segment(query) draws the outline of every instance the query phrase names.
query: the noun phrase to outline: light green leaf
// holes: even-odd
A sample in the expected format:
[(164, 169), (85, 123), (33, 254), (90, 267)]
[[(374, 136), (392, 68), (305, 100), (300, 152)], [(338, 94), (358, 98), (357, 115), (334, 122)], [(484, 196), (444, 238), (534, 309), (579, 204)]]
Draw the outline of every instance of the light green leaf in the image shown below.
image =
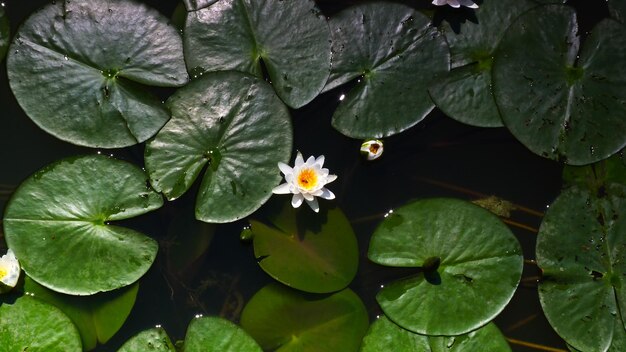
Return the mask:
[(330, 70), (330, 35), (327, 22), (312, 0), (280, 1), (221, 0), (217, 2), (202, 0), (187, 0), (188, 14), (184, 33), (186, 65), (196, 74), (207, 71), (235, 70), (252, 74), (262, 78), (266, 72), (278, 96), (290, 107), (297, 108), (304, 106), (319, 94), (327, 80)]
[(400, 327), (392, 322), (387, 317), (382, 316), (371, 325), (367, 334), (364, 338), (360, 351), (365, 352), (395, 351), (410, 352), (473, 352), (496, 351), (500, 352), (511, 351), (510, 346), (495, 324), (491, 323), (476, 330), (463, 335), (455, 336), (431, 336), (421, 335), (411, 332)]
[(123, 346), (117, 352), (138, 352), (142, 351), (159, 352), (177, 352), (164, 329), (159, 327), (143, 331), (133, 337), (129, 340), (125, 342)]
[(188, 328), (185, 338), (183, 352), (260, 352), (262, 351), (258, 344), (242, 329), (230, 321), (216, 317), (205, 317), (192, 320)]
[(574, 10), (567, 6), (549, 5), (535, 8), (522, 15), (507, 30), (496, 52), (492, 74), (495, 97), (505, 124), (515, 137), (534, 153), (548, 158), (561, 160), (571, 165), (583, 165), (604, 159), (623, 148), (626, 144), (626, 99), (626, 67), (620, 63), (626, 60), (626, 39), (622, 25), (614, 20), (606, 19), (597, 24), (579, 50), (578, 26)]
[(7, 204), (3, 223), (7, 244), (14, 252), (25, 272), (37, 282), (55, 291), (77, 295), (88, 295), (103, 291), (108, 291), (128, 285), (139, 279), (150, 267), (155, 258), (158, 247), (156, 241), (134, 230), (107, 224), (111, 221), (127, 219), (149, 212), (162, 206), (163, 199), (147, 185), (147, 177), (141, 169), (129, 163), (98, 155), (68, 158), (47, 166), (34, 174), (21, 184)]
[(109, 148), (124, 147), (142, 142), (155, 134), (169, 118), (168, 110), (143, 86), (182, 86), (188, 79), (182, 53), (182, 41), (176, 29), (168, 24), (168, 20), (156, 11), (131, 0), (108, 2), (93, 0), (71, 1), (59, 0), (34, 13), (20, 28), (11, 46), (7, 60), (9, 83), (19, 103), (29, 117), (41, 128), (60, 139), (79, 145)]
[(285, 202), (281, 211), (269, 219), (273, 226), (269, 226), (257, 221), (250, 221), (253, 236), (254, 252), (261, 268), (278, 281), (297, 289), (314, 293), (326, 293), (344, 289), (352, 280), (357, 273), (359, 256), (357, 239), (348, 220), (338, 208), (328, 210), (323, 207), (319, 214), (306, 209), (293, 209), (290, 203)]
[(0, 351), (5, 352), (23, 351), (34, 352), (78, 352), (82, 351), (80, 335), (68, 317), (55, 307), (28, 296), (24, 296), (14, 300), (4, 299), (0, 302)]
[(427, 199), (413, 202), (399, 208), (383, 220), (371, 238), (368, 257), (376, 263), (387, 266), (416, 268), (414, 275), (385, 285), (375, 297), (388, 318), (404, 328), (424, 335), (456, 335), (466, 333), (487, 323), (502, 311), (513, 295), (521, 277), (523, 261), (520, 245), (512, 233), (497, 217), (486, 210), (467, 202), (451, 199)]
[(169, 200), (176, 199), (188, 190), (197, 177), (205, 170), (196, 203), (196, 219), (208, 222), (230, 222), (249, 215), (261, 206), (271, 195), (272, 188), (279, 183), (280, 175), (277, 162), (288, 162), (292, 146), (292, 130), (289, 112), (266, 82), (249, 75), (232, 71), (206, 74), (178, 91), (167, 102), (172, 111), (172, 118), (155, 137), (146, 144), (145, 163), (153, 187), (166, 195)]
[(503, 125), (491, 91), (491, 69), (494, 52), (506, 28), (522, 13), (536, 5), (532, 1), (522, 0), (485, 1), (478, 9), (474, 10), (476, 20), (464, 22), (457, 34), (448, 23), (444, 21), (443, 30), (450, 48), (452, 70), (430, 86), (429, 91), (434, 102), (445, 114), (456, 120), (471, 125), (483, 127), (498, 127)]
[(418, 123), (433, 109), (434, 105), (430, 99), (427, 89), (432, 80), (439, 75), (448, 71), (449, 52), (443, 36), (431, 25), (431, 20), (408, 6), (386, 2), (374, 2), (361, 4), (344, 10), (333, 16), (330, 21), (332, 36), (333, 62), (332, 71), (325, 91), (352, 82), (353, 86), (345, 91), (345, 96), (334, 113), (332, 123), (334, 127), (344, 135), (355, 138), (385, 137), (399, 133)]
[(569, 344), (582, 351), (621, 351), (626, 349), (624, 310), (626, 306), (626, 294), (623, 277), (626, 273), (626, 204), (626, 186), (617, 183), (605, 184), (606, 194), (599, 195), (575, 186), (565, 190), (549, 208), (540, 227), (536, 250), (537, 262), (543, 273), (543, 278), (539, 286), (539, 294), (541, 305), (548, 320), (558, 334)]
[(301, 352), (335, 351), (350, 352), (357, 351), (368, 325), (367, 311), (358, 296), (348, 289), (329, 295), (317, 295), (301, 293), (278, 284), (271, 284), (258, 291), (243, 309), (241, 320), (241, 325), (261, 346), (265, 350), (274, 350), (282, 352), (296, 351)]
[(118, 290), (84, 297), (66, 295), (52, 291), (38, 284), (27, 276), (25, 280), (24, 291), (47, 303), (54, 305), (70, 318), (80, 333), (83, 349), (88, 350), (94, 349), (98, 343), (104, 344), (121, 328), (134, 305), (138, 289), (138, 283)]

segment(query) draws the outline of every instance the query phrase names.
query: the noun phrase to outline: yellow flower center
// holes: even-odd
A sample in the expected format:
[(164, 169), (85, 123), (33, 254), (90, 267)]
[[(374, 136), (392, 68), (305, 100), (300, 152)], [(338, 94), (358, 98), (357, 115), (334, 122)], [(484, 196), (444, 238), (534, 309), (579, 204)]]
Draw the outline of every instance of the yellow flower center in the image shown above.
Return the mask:
[(302, 169), (298, 175), (297, 180), (299, 187), (303, 188), (304, 189), (309, 190), (313, 188), (317, 185), (318, 179), (317, 174), (314, 170), (309, 168), (304, 168), (306, 169)]
[(1, 267), (0, 268), (0, 280), (4, 278), (8, 273), (8, 272), (5, 268)]

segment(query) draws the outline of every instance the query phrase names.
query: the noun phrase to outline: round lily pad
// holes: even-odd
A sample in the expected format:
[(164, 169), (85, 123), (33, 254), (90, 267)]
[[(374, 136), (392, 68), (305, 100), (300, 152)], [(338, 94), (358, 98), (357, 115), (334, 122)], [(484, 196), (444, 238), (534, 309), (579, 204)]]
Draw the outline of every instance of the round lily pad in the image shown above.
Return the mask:
[(357, 351), (362, 338), (365, 334), (369, 323), (366, 309), (360, 299), (355, 293), (348, 289), (329, 295), (316, 295), (299, 292), (278, 284), (269, 284), (256, 293), (244, 308), (241, 318), (241, 325), (261, 346), (265, 350), (285, 352), (293, 351), (304, 352), (331, 351), (343, 351), (348, 352)]
[(487, 323), (499, 314), (512, 297), (521, 277), (523, 259), (519, 243), (509, 229), (494, 215), (488, 211), (468, 202), (452, 199), (427, 199), (413, 202), (394, 210), (376, 229), (371, 239), (368, 256), (375, 263), (387, 266), (416, 268), (414, 275), (385, 285), (377, 294), (376, 298), (387, 317), (403, 328), (425, 335), (457, 335), (469, 332)]
[(502, 39), (496, 54), (492, 73), (495, 98), (506, 126), (525, 146), (535, 153), (551, 159), (558, 159), (573, 165), (588, 164), (608, 157), (626, 146), (626, 118), (626, 67), (620, 63), (626, 60), (626, 38), (623, 34), (623, 25), (614, 20), (606, 19), (597, 24), (581, 47), (579, 37), (575, 11), (568, 6), (548, 5), (535, 8), (522, 15), (508, 29)]
[(325, 91), (351, 82), (351, 88), (346, 88), (345, 94), (333, 116), (332, 123), (334, 128), (346, 136), (364, 139), (386, 137), (403, 131), (421, 121), (434, 107), (427, 90), (431, 81), (448, 70), (449, 52), (443, 36), (431, 24), (431, 20), (424, 15), (405, 5), (387, 2), (376, 2), (361, 4), (344, 10), (333, 16), (329, 22), (332, 34), (333, 66)]
[(506, 340), (494, 323), (490, 323), (481, 328), (466, 334), (457, 336), (431, 336), (421, 335), (411, 332), (400, 327), (392, 322), (387, 317), (382, 316), (371, 325), (367, 334), (364, 338), (360, 351), (365, 352), (395, 351), (412, 352), (473, 352), (494, 351), (503, 352), (511, 350)]
[(331, 67), (330, 34), (328, 24), (313, 0), (287, 1), (224, 0), (212, 5), (213, 1), (199, 1), (187, 0), (188, 11), (184, 34), (185, 46), (185, 58), (192, 73), (196, 74), (208, 71), (236, 70), (249, 73), (262, 78), (267, 75), (279, 97), (292, 108), (302, 107), (318, 95), (326, 83)]
[(359, 256), (357, 239), (347, 218), (339, 209), (323, 209), (321, 213), (314, 213), (306, 209), (293, 209), (290, 203), (285, 203), (281, 212), (272, 218), (269, 226), (257, 221), (251, 221), (251, 230), (253, 235), (254, 253), (261, 268), (274, 278), (284, 284), (303, 291), (317, 293), (326, 293), (344, 289), (352, 280), (357, 273)]
[(539, 295), (542, 307), (548, 320), (558, 334), (574, 348), (584, 351), (606, 351), (611, 345), (614, 350), (626, 350), (624, 309), (626, 308), (626, 296), (623, 278), (626, 272), (626, 186), (612, 182), (604, 187), (604, 193), (597, 193), (575, 186), (563, 191), (547, 211), (540, 228), (536, 251), (538, 266), (543, 270), (543, 277), (539, 287)]
[(71, 296), (52, 291), (38, 284), (30, 278), (25, 277), (24, 291), (47, 303), (54, 305), (70, 318), (80, 333), (83, 349), (88, 350), (94, 349), (98, 343), (104, 344), (121, 328), (134, 305), (138, 290), (138, 284), (131, 285), (114, 291), (102, 293), (90, 296)]
[(182, 50), (182, 39), (176, 29), (168, 24), (168, 19), (144, 5), (130, 0), (106, 2), (96, 0), (64, 1), (59, 0), (48, 5), (28, 18), (16, 34), (7, 58), (7, 67), (10, 86), (21, 107), (36, 124), (49, 133), (65, 141), (84, 146), (111, 148), (124, 147), (142, 142), (155, 134), (170, 117), (162, 102), (151, 94), (146, 86), (182, 86), (188, 81)]
[(9, 25), (8, 18), (5, 11), (4, 5), (0, 5), (0, 62), (4, 57), (9, 44), (10, 33), (10, 29)]
[(156, 241), (134, 230), (109, 224), (110, 221), (128, 219), (162, 207), (163, 199), (147, 185), (147, 177), (141, 169), (129, 163), (98, 155), (67, 158), (47, 166), (31, 176), (21, 184), (7, 204), (3, 222), (6, 241), (15, 254), (26, 273), (37, 282), (55, 291), (76, 295), (88, 295), (103, 291), (108, 291), (131, 284), (141, 277), (150, 267), (155, 258), (158, 246)]
[(183, 351), (186, 352), (260, 352), (262, 351), (258, 344), (242, 329), (230, 321), (216, 317), (203, 317), (192, 320), (188, 327), (185, 339)]
[(80, 335), (69, 318), (56, 308), (31, 297), (23, 296), (12, 302), (8, 300), (3, 300), (0, 305), (0, 345), (3, 351), (65, 352), (82, 351)]
[(536, 5), (528, 0), (500, 0), (484, 2), (479, 8), (474, 10), (475, 20), (465, 22), (456, 33), (448, 23), (444, 21), (443, 30), (450, 48), (452, 70), (436, 81), (429, 88), (430, 95), (435, 103), (445, 114), (458, 121), (471, 125), (483, 127), (498, 127), (503, 125), (491, 91), (491, 70), (494, 52), (506, 28), (522, 13)]
[(281, 177), (276, 163), (289, 161), (292, 145), (292, 130), (289, 111), (274, 93), (270, 85), (258, 78), (234, 71), (210, 72), (176, 92), (167, 102), (172, 112), (172, 118), (155, 137), (147, 143), (145, 154), (145, 165), (154, 189), (164, 193), (170, 201), (186, 192), (201, 172), (205, 170), (196, 203), (196, 218), (206, 222), (230, 222), (246, 216), (258, 209), (271, 195), (272, 188), (279, 183)]
[(170, 339), (164, 329), (160, 327), (156, 327), (148, 330), (143, 331), (133, 337), (124, 343), (118, 352), (135, 352), (140, 351), (163, 352), (175, 352), (176, 350)]

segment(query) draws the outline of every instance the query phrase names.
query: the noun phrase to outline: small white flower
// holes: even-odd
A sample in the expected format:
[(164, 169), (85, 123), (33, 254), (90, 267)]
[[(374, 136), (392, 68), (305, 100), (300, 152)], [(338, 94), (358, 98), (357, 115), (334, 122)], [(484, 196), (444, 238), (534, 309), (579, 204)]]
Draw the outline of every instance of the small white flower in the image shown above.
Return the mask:
[(6, 254), (0, 257), (0, 292), (5, 292), (10, 290), (15, 287), (18, 281), (20, 274), (20, 267), (19, 263), (11, 249), (9, 249)]
[(338, 176), (329, 174), (329, 169), (323, 168), (324, 158), (323, 154), (317, 158), (310, 156), (305, 163), (301, 152), (298, 152), (295, 160), (295, 164), (293, 168), (279, 161), (278, 166), (287, 182), (274, 188), (272, 192), (276, 194), (293, 194), (291, 203), (294, 208), (298, 208), (305, 200), (314, 212), (319, 212), (319, 204), (315, 197), (319, 197), (330, 200), (335, 198), (334, 194), (323, 186), (335, 180)]
[(462, 6), (465, 6), (469, 8), (478, 8), (479, 6), (472, 1), (470, 0), (432, 0), (432, 4), (439, 6), (450, 5), (451, 7), (458, 8)]
[(360, 149), (362, 155), (364, 155), (369, 161), (377, 159), (382, 155), (383, 151), (383, 142), (380, 140), (368, 140), (363, 142)]

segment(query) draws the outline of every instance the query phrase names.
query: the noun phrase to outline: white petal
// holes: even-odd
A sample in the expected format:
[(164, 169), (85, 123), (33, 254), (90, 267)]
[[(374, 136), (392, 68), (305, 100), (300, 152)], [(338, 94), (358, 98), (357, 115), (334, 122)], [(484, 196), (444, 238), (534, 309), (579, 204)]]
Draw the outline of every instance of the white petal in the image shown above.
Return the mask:
[(319, 205), (317, 199), (314, 198), (314, 199), (310, 201), (308, 200), (307, 199), (307, 203), (315, 213), (319, 212)]
[(303, 196), (305, 200), (310, 201), (311, 201), (315, 198), (314, 197), (312, 194), (308, 193), (302, 193), (302, 197)]
[(326, 177), (326, 184), (330, 183), (337, 179), (337, 175), (331, 174)]
[(310, 156), (307, 160), (305, 164), (309, 166), (313, 166), (314, 163), (315, 165), (315, 158), (312, 156)]
[(322, 168), (319, 172), (319, 174), (323, 177), (327, 177), (329, 174), (329, 170), (325, 168)]
[(277, 194), (287, 194), (292, 193), (291, 190), (291, 186), (289, 183), (285, 183), (273, 188), (272, 193)]
[(293, 173), (293, 169), (291, 167), (284, 163), (280, 162), (278, 162), (278, 166), (280, 170), (284, 175), (288, 175)]
[(297, 155), (295, 161), (295, 167), (297, 167), (301, 166), (304, 162), (302, 155), (298, 150)]
[(442, 6), (447, 4), (447, 0), (433, 0), (432, 4), (433, 4), (437, 6)]
[(449, 5), (454, 8), (459, 8), (460, 6), (459, 2), (456, 0), (448, 0), (448, 5)]
[(478, 5), (477, 5), (470, 0), (458, 0), (461, 5), (470, 8), (478, 8)]
[(309, 193), (311, 194), (313, 194), (311, 195), (318, 197), (316, 196), (321, 196), (323, 194), (323, 190), (322, 189), (324, 188), (319, 188), (321, 189), (318, 189)]
[(323, 188), (321, 189), (322, 193), (320, 196), (321, 198), (329, 200), (335, 199), (335, 195), (333, 192), (326, 188)]
[(325, 156), (324, 155), (320, 155), (315, 161), (315, 164), (319, 165), (320, 169), (323, 165), (325, 160)]
[(292, 198), (291, 205), (292, 203), (292, 207), (297, 208), (303, 203), (304, 198), (301, 193), (296, 193)]

